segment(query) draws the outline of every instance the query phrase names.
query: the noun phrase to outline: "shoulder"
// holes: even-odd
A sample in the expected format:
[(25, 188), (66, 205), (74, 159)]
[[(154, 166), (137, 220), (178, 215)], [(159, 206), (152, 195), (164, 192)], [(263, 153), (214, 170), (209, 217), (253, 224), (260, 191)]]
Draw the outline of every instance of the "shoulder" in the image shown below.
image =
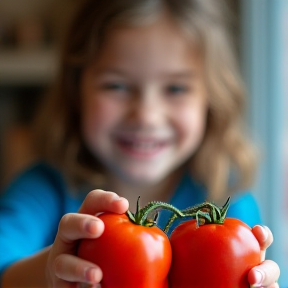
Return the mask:
[(6, 188), (4, 191), (3, 196), (4, 199), (21, 199), (21, 201), (26, 201), (33, 199), (38, 202), (55, 201), (55, 197), (59, 197), (63, 190), (65, 185), (63, 179), (60, 172), (53, 168), (49, 165), (43, 162), (39, 162), (28, 167), (16, 176)]
[[(61, 194), (62, 188), (60, 183), (61, 175), (58, 171), (47, 165), (42, 163), (38, 163), (29, 167), (18, 175), (13, 180), (3, 192), (0, 198), (0, 217), (1, 229), (0, 246), (6, 251), (5, 256), (1, 258), (0, 265), (0, 271), (7, 263), (11, 263), (17, 259), (31, 255), (40, 249), (52, 243), (56, 235), (59, 221), (63, 214), (65, 201)], [(19, 241), (23, 236), (25, 241)]]
[(258, 205), (256, 200), (252, 194), (251, 192), (245, 191), (247, 192), (237, 193), (231, 197), (231, 203), (227, 213), (227, 217), (231, 217), (240, 219), (251, 227), (252, 227), (257, 224), (261, 224), (262, 222)]
[(23, 185), (35, 186), (44, 184), (49, 186), (52, 185), (58, 185), (56, 184), (62, 185), (63, 183), (63, 178), (61, 174), (58, 170), (47, 164), (43, 162), (38, 162), (28, 167), (24, 170), (19, 173), (12, 181), (8, 187), (8, 189), (16, 186)]

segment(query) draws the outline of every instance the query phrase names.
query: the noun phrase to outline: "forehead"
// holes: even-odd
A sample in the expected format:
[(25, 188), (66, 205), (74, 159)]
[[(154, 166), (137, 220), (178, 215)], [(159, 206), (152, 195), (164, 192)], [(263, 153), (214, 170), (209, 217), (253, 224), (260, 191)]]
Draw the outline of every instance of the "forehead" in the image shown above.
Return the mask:
[(158, 20), (148, 25), (143, 26), (116, 28), (109, 30), (100, 48), (98, 60), (97, 63), (108, 61), (113, 63), (116, 65), (131, 65), (145, 70), (147, 68), (156, 70), (163, 69), (168, 69), (172, 67), (175, 69), (183, 69), (184, 66), (191, 69), (191, 65), (195, 66), (198, 65), (199, 59), (198, 54), (190, 39), (183, 32), (180, 28), (167, 18), (159, 18)]

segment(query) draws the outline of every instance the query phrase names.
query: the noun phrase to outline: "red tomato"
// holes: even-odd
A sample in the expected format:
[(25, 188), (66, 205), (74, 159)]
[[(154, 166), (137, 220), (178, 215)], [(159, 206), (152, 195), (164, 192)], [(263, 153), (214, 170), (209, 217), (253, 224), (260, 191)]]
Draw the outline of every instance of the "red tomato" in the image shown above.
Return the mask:
[(171, 263), (171, 256), (172, 252), (169, 240), (165, 233), (156, 226), (149, 227), (133, 224), (125, 214), (119, 215), (120, 214), (104, 213), (98, 217), (103, 221), (105, 226), (104, 232), (98, 239), (85, 239), (81, 240), (78, 250), (78, 255), (82, 258), (95, 263), (103, 270), (103, 279), (101, 283), (101, 288), (168, 288), (168, 274)]
[(169, 288), (248, 288), (249, 284), (247, 278), (247, 274), (250, 269), (261, 262), (260, 253), (260, 247), (249, 226), (237, 219), (230, 218), (226, 218), (223, 224), (205, 224), (197, 227), (196, 220), (190, 220), (183, 223), (176, 227), (172, 233), (170, 238), (172, 249), (172, 264), (169, 275)]

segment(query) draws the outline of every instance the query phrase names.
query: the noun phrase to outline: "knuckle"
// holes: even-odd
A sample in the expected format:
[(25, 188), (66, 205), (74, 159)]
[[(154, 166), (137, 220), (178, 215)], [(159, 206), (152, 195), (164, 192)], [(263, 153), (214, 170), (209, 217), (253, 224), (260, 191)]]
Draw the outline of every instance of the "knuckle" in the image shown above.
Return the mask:
[(79, 281), (82, 281), (86, 280), (85, 277), (85, 267), (82, 263), (81, 265), (81, 261), (80, 261), (76, 264), (75, 265), (73, 270), (74, 277), (75, 275), (78, 280), (79, 278)]
[(59, 256), (58, 256), (54, 259), (52, 267), (54, 274), (58, 277), (62, 274), (63, 268), (63, 260), (60, 254)]
[(65, 230), (65, 229), (68, 225), (70, 221), (71, 216), (72, 218), (72, 213), (68, 213), (68, 214), (63, 215), (59, 223), (59, 230), (61, 231)]
[(67, 213), (69, 214), (65, 214), (61, 219), (59, 223), (58, 230), (58, 235), (62, 241), (66, 243), (67, 244), (71, 244), (71, 241), (75, 240), (76, 235), (75, 228), (78, 221), (76, 221), (77, 219), (76, 214), (72, 213)]
[(102, 196), (104, 192), (104, 190), (96, 189), (94, 190), (93, 190), (87, 194), (86, 199), (88, 201), (95, 201), (95, 198), (98, 198)]
[(110, 201), (110, 200), (115, 198), (119, 198), (118, 194), (114, 192), (101, 190), (99, 189), (95, 189), (97, 190), (92, 190), (87, 196), (87, 197), (89, 201), (91, 197), (92, 202), (94, 199), (94, 202), (96, 197), (98, 199), (96, 200), (105, 201)]
[(113, 199), (118, 198), (120, 197), (114, 192), (106, 191), (98, 189), (90, 191), (86, 197), (85, 201), (88, 205), (92, 203), (96, 203), (94, 204), (101, 209), (104, 207), (109, 207), (109, 205)]
[(102, 197), (101, 197), (104, 191), (100, 190), (91, 190), (86, 196), (83, 202), (84, 210), (86, 210), (90, 211), (92, 206), (97, 207), (94, 205), (98, 205), (101, 200)]
[(263, 229), (265, 230), (265, 234), (267, 235), (267, 243), (270, 245), (273, 241), (273, 235), (271, 231), (268, 226), (263, 225)]

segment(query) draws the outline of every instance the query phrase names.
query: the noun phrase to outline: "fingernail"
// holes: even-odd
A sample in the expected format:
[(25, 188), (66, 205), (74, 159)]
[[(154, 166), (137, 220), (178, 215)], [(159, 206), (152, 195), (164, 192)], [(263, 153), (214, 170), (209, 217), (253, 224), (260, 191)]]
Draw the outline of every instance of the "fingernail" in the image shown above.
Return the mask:
[(99, 278), (97, 274), (98, 274), (97, 269), (96, 269), (92, 267), (89, 267), (85, 269), (84, 274), (85, 280), (90, 283), (94, 283), (98, 281), (99, 279), (97, 278)]
[(263, 233), (264, 237), (264, 241), (266, 241), (268, 237), (268, 232), (266, 228), (264, 227), (266, 226), (261, 226), (262, 228)]
[(262, 286), (262, 282), (264, 278), (263, 273), (259, 270), (255, 270), (255, 283), (251, 285), (251, 287), (256, 288), (256, 287), (260, 287)]
[(86, 224), (85, 222), (85, 228), (87, 232), (91, 234), (95, 234), (97, 232), (98, 224), (98, 220), (89, 220), (89, 222), (88, 220)]
[(124, 199), (124, 198), (119, 196), (119, 195), (115, 193), (113, 196), (113, 200), (116, 201), (120, 201)]

